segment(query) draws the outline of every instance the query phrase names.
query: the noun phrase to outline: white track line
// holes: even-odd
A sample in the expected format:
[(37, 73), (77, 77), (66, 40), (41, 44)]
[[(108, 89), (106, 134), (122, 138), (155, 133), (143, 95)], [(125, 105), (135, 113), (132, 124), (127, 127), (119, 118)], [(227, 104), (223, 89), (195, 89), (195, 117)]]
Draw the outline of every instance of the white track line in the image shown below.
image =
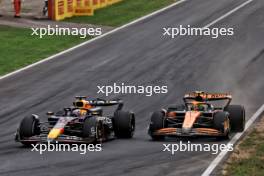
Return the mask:
[[(247, 122), (245, 126), (245, 128), (244, 132), (238, 133), (233, 137), (227, 145), (235, 145), (236, 143), (249, 128), (264, 111), (264, 103), (258, 110)], [(213, 171), (216, 167), (218, 165), (219, 165), (228, 152), (229, 151), (222, 151), (211, 163), (207, 169), (203, 172), (202, 176), (209, 176)]]
[[(264, 110), (264, 103), (253, 116), (247, 121), (244, 132), (240, 133), (238, 133), (232, 138), (228, 144), (230, 145), (230, 144), (234, 145), (242, 136), (245, 132), (263, 112)], [(202, 176), (208, 176), (213, 172), (217, 165), (219, 165), (226, 155), (227, 155), (228, 151), (221, 151), (218, 156), (214, 159), (203, 173)], [(248, 0), (227, 13), (203, 27), (204, 28), (208, 28), (214, 25), (220, 21), (231, 15), (245, 6), (254, 1), (252, 0)]]
[(222, 20), (234, 13), (250, 3), (254, 1), (253, 0), (249, 0), (240, 5), (235, 8), (227, 13), (218, 18), (205, 26), (204, 28), (208, 28), (212, 26)]
[(87, 41), (73, 47), (61, 52), (51, 56), (47, 58), (32, 64), (15, 71), (7, 74), (1, 77), (0, 76), (0, 80), (11, 76), (20, 72), (28, 69), (53, 59), (59, 56), (70, 52), (75, 49), (80, 47), (97, 40), (102, 38), (106, 36), (114, 33), (118, 31), (134, 24), (156, 15), (167, 10), (176, 6), (188, 0), (180, 0), (168, 6), (154, 12), (148, 15), (144, 16), (129, 23), (117, 28), (110, 31), (102, 35)]

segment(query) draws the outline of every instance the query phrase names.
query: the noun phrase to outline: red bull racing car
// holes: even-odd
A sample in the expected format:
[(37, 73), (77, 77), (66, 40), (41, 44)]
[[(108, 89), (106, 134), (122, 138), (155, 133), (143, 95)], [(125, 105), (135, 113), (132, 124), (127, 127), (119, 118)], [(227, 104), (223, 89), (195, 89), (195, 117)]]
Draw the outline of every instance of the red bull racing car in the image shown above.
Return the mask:
[[(53, 141), (75, 143), (89, 143), (105, 141), (111, 139), (116, 138), (132, 138), (134, 133), (135, 127), (135, 117), (133, 112), (122, 111), (123, 103), (121, 100), (111, 100), (109, 101), (101, 99), (89, 100), (84, 97), (80, 96), (73, 102), (73, 106), (69, 108), (63, 108), (65, 109), (56, 113), (50, 112), (47, 113), (47, 122), (40, 122), (38, 115), (33, 115), (25, 117), (21, 122), (15, 136), (15, 140), (25, 145), (30, 145), (34, 143)], [(109, 106), (114, 106), (114, 105), (118, 106), (114, 112), (114, 115), (109, 116), (103, 115), (103, 111), (102, 107)]]
[(159, 140), (164, 139), (165, 136), (212, 136), (223, 139), (228, 139), (231, 132), (242, 132), (245, 127), (245, 110), (243, 106), (239, 105), (230, 105), (232, 98), (231, 94), (221, 93), (207, 93), (200, 91), (196, 91), (191, 93), (186, 94), (183, 99), (184, 103), (183, 105), (175, 105), (168, 108), (157, 111), (152, 114), (148, 132), (153, 140)]

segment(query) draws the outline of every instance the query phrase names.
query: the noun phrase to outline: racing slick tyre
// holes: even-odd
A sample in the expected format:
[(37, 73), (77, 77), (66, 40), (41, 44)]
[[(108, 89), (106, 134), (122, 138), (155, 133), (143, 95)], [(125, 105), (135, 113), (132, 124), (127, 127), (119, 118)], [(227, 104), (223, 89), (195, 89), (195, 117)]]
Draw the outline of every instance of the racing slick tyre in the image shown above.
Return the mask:
[(100, 122), (98, 122), (96, 117), (92, 116), (93, 117), (89, 117), (84, 120), (83, 129), (83, 136), (84, 138), (88, 138), (92, 140), (92, 142), (97, 142), (101, 140), (103, 135), (103, 125), (100, 125)]
[(134, 134), (135, 128), (135, 119), (134, 114), (130, 112), (120, 111), (116, 111), (114, 115), (113, 122), (114, 132), (116, 137), (121, 138), (132, 138)]
[(213, 121), (214, 128), (220, 131), (225, 135), (222, 136), (217, 137), (220, 139), (229, 139), (230, 131), (230, 120), (227, 113), (225, 112), (217, 112), (214, 114)]
[[(39, 119), (32, 115), (33, 116), (27, 116), (21, 121), (19, 129), (19, 133), (20, 139), (22, 139), (23, 141), (23, 139), (37, 135), (41, 134), (40, 133), (39, 123)], [(35, 142), (20, 142), (23, 144), (27, 146), (29, 146), (33, 143)]]
[(151, 121), (149, 127), (149, 133), (152, 139), (152, 140), (156, 141), (158, 140), (162, 140), (166, 137), (152, 134), (156, 131), (165, 127), (165, 116), (163, 112), (161, 111), (157, 111), (153, 113), (151, 117)]
[(229, 117), (231, 126), (231, 131), (234, 132), (240, 132), (244, 131), (245, 127), (245, 110), (243, 106), (239, 105), (230, 105), (226, 107), (225, 110), (226, 111), (229, 113)]

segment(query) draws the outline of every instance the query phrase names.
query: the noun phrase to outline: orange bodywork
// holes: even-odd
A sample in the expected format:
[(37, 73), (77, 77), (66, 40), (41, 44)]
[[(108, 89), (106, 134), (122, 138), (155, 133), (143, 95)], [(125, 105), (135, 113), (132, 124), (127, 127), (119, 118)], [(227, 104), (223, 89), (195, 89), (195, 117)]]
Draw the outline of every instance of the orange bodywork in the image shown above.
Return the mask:
[[(160, 129), (155, 132), (155, 135), (190, 135), (194, 134), (201, 135), (220, 136), (224, 134), (220, 131), (215, 129), (209, 128), (193, 128), (193, 126), (197, 119), (200, 117), (201, 113), (200, 111), (188, 111), (185, 113), (185, 117), (182, 126), (182, 128), (171, 128), (173, 127), (168, 128), (164, 128)], [(168, 113), (169, 117), (167, 118), (177, 118), (176, 113)], [(188, 133), (184, 133), (183, 130), (185, 129), (189, 129), (189, 131)]]
[(177, 116), (176, 112), (171, 112), (167, 113), (168, 118), (176, 118), (177, 117), (176, 114)]
[(199, 133), (205, 133), (209, 135), (220, 135), (223, 134), (219, 131), (215, 129), (205, 128), (196, 128), (196, 132)]
[(175, 128), (163, 128), (157, 131), (159, 133), (171, 133), (176, 132), (177, 129)]
[[(222, 134), (221, 132), (215, 129), (207, 128), (195, 128), (194, 127), (193, 132), (200, 133), (209, 134), (214, 135), (212, 134), (218, 135)], [(179, 128), (163, 128), (161, 129), (157, 131), (156, 130), (156, 134), (164, 135), (165, 134), (177, 133), (178, 132), (182, 130)]]
[[(168, 118), (168, 123), (172, 122), (171, 126), (169, 123), (169, 128), (163, 128), (155, 131), (153, 135), (159, 135), (190, 136), (194, 135), (217, 136), (222, 136), (226, 135), (229, 131), (230, 127), (229, 121), (225, 121), (224, 126), (224, 131), (219, 131), (221, 130), (214, 129), (212, 125), (208, 123), (202, 125), (199, 123), (203, 123), (203, 119), (197, 122), (197, 119), (201, 117), (208, 120), (213, 120), (213, 116), (208, 117), (208, 111), (209, 105), (208, 101), (227, 100), (225, 107), (229, 105), (232, 99), (231, 95), (227, 93), (206, 93), (202, 91), (195, 91), (184, 96), (184, 100), (186, 107), (184, 111), (180, 110), (170, 111), (166, 113), (166, 118)], [(203, 113), (206, 112), (207, 116), (203, 117)], [(216, 109), (212, 114), (218, 111), (222, 111)], [(184, 113), (184, 119), (182, 118)]]
[(210, 99), (208, 100), (213, 99), (221, 99), (232, 98), (232, 96), (230, 94), (226, 93), (206, 93), (202, 92), (203, 93), (197, 93), (193, 92), (195, 93), (190, 93), (185, 95), (185, 98), (191, 98), (189, 97), (196, 98), (194, 97), (199, 96), (203, 98), (204, 99)]
[(199, 116), (200, 116), (201, 112), (197, 111), (188, 111), (187, 113), (186, 111), (185, 117), (182, 128), (192, 128), (194, 123)]

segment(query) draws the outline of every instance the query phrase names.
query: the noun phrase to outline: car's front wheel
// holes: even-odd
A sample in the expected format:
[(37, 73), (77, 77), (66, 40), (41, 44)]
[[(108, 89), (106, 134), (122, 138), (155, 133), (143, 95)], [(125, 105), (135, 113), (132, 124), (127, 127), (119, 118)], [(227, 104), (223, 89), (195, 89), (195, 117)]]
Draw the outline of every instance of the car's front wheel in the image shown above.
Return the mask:
[(156, 131), (165, 127), (165, 116), (163, 112), (161, 111), (157, 111), (153, 113), (151, 117), (151, 121), (149, 127), (149, 133), (152, 139), (153, 140), (157, 141), (158, 140), (162, 140), (166, 137), (160, 135), (156, 135), (154, 134)]
[[(39, 119), (32, 115), (31, 116), (27, 116), (21, 121), (19, 129), (19, 135), (21, 140), (37, 135), (39, 135), (40, 134)], [(33, 143), (31, 142), (20, 142), (23, 144), (27, 146), (31, 145)]]
[(229, 139), (230, 135), (230, 120), (228, 116), (228, 113), (224, 112), (216, 112), (214, 115), (213, 120), (214, 128), (220, 131), (223, 135), (218, 137), (220, 138), (218, 139)]

